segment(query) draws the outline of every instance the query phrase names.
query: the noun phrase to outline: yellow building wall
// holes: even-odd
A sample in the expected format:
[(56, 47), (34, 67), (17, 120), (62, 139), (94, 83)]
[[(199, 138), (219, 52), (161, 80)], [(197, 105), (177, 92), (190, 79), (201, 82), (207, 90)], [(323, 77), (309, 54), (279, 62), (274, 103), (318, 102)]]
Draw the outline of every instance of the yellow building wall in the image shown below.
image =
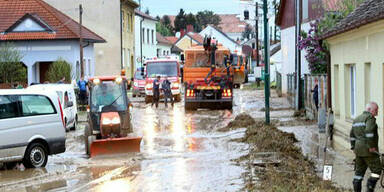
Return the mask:
[(132, 78), (135, 70), (134, 67), (135, 60), (134, 62), (135, 55), (135, 51), (134, 53), (135, 47), (135, 14), (134, 9), (137, 8), (129, 4), (122, 4), (123, 22), (122, 38), (123, 40), (122, 46), (125, 51), (123, 51), (124, 55), (123, 54), (124, 67), (126, 71), (126, 76), (130, 78), (131, 76)]
[(176, 46), (183, 50), (183, 51), (190, 48), (194, 45), (199, 45), (195, 42), (197, 41), (192, 40), (191, 42), (191, 39), (189, 37), (185, 37), (183, 38), (178, 42), (177, 42)]
[[(356, 116), (360, 115), (365, 110), (365, 106), (368, 101), (374, 101), (378, 103), (379, 107), (379, 112), (376, 118), (379, 129), (379, 134), (380, 142), (379, 146), (383, 146), (384, 131), (383, 133), (384, 115), (383, 107), (384, 101), (384, 72), (383, 68), (384, 62), (384, 21), (379, 21), (362, 27), (358, 29), (335, 36), (327, 40), (330, 45), (331, 61), (332, 87), (332, 107), (335, 113), (335, 125), (334, 146), (341, 149), (350, 148), (349, 135), (353, 120), (350, 112), (351, 106), (350, 99), (351, 101), (350, 86), (351, 82), (350, 75), (350, 66), (354, 64), (356, 71), (356, 82), (355, 87), (356, 99)], [(379, 150), (384, 151), (383, 148)]]

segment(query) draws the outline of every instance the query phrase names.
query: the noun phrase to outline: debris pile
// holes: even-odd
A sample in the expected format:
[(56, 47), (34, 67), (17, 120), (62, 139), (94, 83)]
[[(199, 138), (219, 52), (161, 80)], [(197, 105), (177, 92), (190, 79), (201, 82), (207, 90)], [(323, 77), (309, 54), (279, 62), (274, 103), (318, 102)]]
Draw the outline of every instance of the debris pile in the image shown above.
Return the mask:
[[(344, 191), (344, 189), (340, 189), (332, 185), (331, 182), (324, 181), (316, 175), (314, 163), (302, 154), (301, 149), (294, 144), (298, 141), (293, 134), (283, 132), (277, 129), (275, 125), (265, 125), (263, 121), (250, 120), (248, 115), (241, 113), (241, 117), (237, 118), (229, 125), (232, 129), (238, 127), (246, 127), (247, 129), (245, 136), (239, 140), (234, 140), (237, 142), (245, 142), (250, 146), (250, 150), (249, 154), (238, 159), (236, 161), (241, 164), (246, 164), (248, 172), (246, 177), (251, 179), (246, 179), (247, 182), (245, 191), (301, 191), (305, 192), (310, 191)], [(260, 154), (271, 154), (275, 157), (271, 159), (276, 159), (276, 154), (278, 154), (278, 159), (273, 162), (268, 161), (264, 165), (260, 163)]]

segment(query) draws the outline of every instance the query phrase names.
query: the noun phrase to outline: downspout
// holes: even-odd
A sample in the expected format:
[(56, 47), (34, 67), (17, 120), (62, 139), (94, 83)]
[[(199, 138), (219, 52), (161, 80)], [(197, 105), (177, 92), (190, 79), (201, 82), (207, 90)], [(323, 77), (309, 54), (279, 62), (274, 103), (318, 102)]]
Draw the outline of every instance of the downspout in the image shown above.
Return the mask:
[(142, 27), (142, 23), (144, 20), (144, 18), (141, 18), (140, 23), (140, 59), (141, 67), (143, 67), (143, 52), (142, 48), (143, 42), (143, 36), (142, 31), (143, 33)]
[(121, 71), (123, 68), (123, 38), (122, 29), (123, 31), (122, 26), (123, 28), (122, 23), (123, 18), (122, 11), (122, 4), (120, 0), (120, 37), (121, 51), (120, 49), (121, 55)]

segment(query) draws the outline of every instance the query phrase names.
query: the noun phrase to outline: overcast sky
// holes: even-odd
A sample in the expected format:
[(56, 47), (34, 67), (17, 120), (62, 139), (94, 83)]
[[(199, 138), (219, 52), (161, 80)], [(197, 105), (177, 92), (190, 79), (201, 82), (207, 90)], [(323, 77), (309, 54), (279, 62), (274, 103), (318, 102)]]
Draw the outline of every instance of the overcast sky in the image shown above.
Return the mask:
[[(216, 13), (222, 14), (226, 13), (229, 14), (233, 13), (234, 14), (238, 13), (239, 7), (239, 0), (141, 0), (142, 5), (142, 9), (143, 13), (148, 7), (151, 16), (157, 16), (157, 15), (161, 16), (165, 14), (170, 15), (176, 15), (182, 7), (186, 13), (196, 13), (199, 11), (207, 10), (211, 10)], [(138, 2), (140, 0), (135, 0)]]

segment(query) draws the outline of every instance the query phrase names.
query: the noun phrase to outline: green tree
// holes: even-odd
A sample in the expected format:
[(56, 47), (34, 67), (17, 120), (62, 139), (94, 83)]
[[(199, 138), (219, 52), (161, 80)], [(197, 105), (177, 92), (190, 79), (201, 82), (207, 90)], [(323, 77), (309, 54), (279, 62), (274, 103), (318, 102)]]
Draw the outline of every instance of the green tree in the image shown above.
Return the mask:
[(184, 29), (186, 28), (186, 17), (185, 13), (183, 9), (180, 9), (180, 11), (176, 17), (175, 18), (174, 23), (175, 29), (173, 30), (177, 31), (181, 31), (179, 30)]
[(198, 12), (196, 16), (197, 24), (199, 28), (196, 29), (196, 31), (200, 31), (209, 25), (214, 25), (212, 26), (218, 27), (221, 21), (221, 19), (218, 15), (211, 11), (205, 10), (206, 11), (202, 11)]
[(162, 23), (166, 26), (171, 26), (171, 21), (168, 15), (164, 15), (161, 20)]
[(158, 23), (156, 23), (156, 31), (158, 32), (163, 36), (172, 36), (174, 35), (172, 31), (173, 30), (171, 30), (162, 23), (160, 22)]
[(52, 64), (51, 64), (47, 72), (46, 71), (46, 76), (49, 82), (57, 82), (63, 78), (64, 76), (66, 82), (70, 82), (72, 79), (72, 65), (68, 63), (68, 62), (61, 58), (59, 58)]
[(149, 15), (150, 13), (149, 8), (146, 8), (145, 13), (145, 14)]
[(12, 43), (4, 43), (0, 44), (0, 82), (7, 83), (12, 83), (16, 81), (22, 82), (26, 82), (27, 80), (27, 71), (26, 67), (22, 64), (21, 59), (22, 61), (23, 56), (20, 51), (18, 51)]

